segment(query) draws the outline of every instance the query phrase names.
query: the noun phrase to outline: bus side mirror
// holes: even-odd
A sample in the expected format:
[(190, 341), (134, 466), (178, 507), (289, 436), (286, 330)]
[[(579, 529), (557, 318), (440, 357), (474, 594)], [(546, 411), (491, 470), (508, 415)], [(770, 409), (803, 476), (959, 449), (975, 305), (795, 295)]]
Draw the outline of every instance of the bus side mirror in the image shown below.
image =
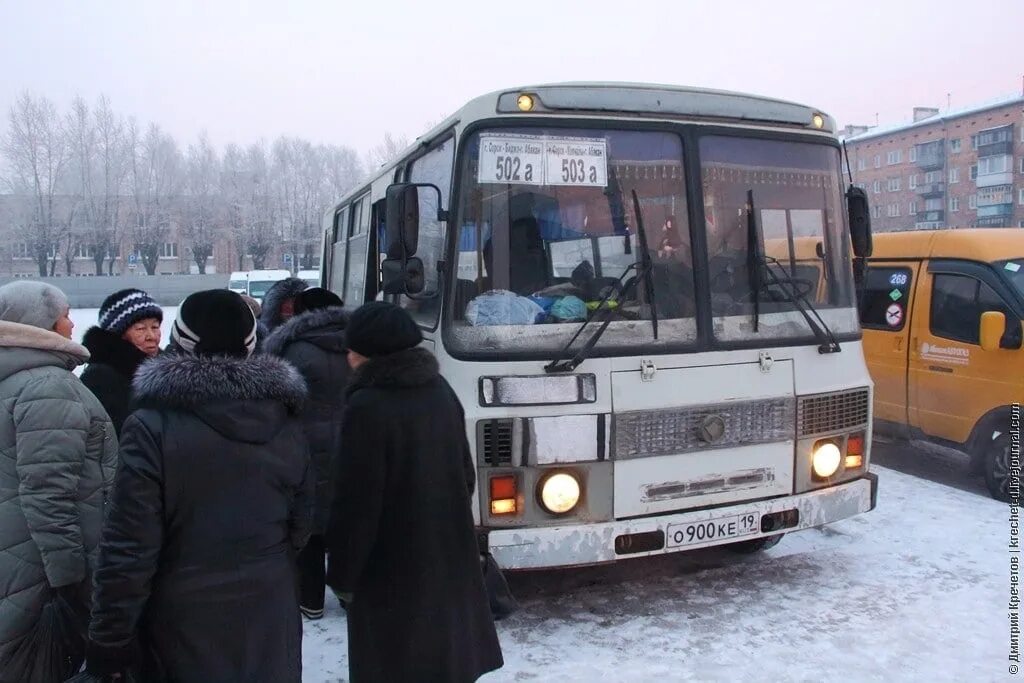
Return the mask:
[(404, 259), (385, 259), (381, 264), (382, 289), (384, 294), (393, 295), (403, 294), (407, 295), (421, 293), (425, 286), (423, 263), (421, 259), (414, 257)]
[(850, 234), (855, 257), (866, 258), (872, 256), (872, 236), (870, 210), (866, 191), (850, 184), (846, 193)]
[(418, 186), (407, 183), (397, 183), (389, 186), (386, 191), (385, 241), (383, 250), (389, 259), (402, 259), (415, 254), (418, 247), (419, 221), (419, 209)]
[(1001, 346), (1001, 342), (1006, 328), (1006, 317), (1004, 313), (997, 311), (988, 311), (982, 313), (980, 320), (979, 338), (982, 349), (987, 352), (999, 350)]

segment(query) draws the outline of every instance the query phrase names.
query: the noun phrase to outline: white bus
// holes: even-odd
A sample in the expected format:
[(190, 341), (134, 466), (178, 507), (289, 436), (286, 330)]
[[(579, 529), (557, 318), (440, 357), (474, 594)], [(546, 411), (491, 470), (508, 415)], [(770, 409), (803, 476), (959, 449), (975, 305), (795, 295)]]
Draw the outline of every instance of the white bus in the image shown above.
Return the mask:
[(468, 102), (325, 216), (324, 281), (352, 307), (378, 297), (396, 301), (411, 313), (466, 410), (466, 432), (478, 467), (474, 511), (480, 543), (507, 569), (522, 569), (589, 564), (724, 544), (747, 553), (773, 546), (787, 532), (823, 525), (874, 509), (878, 480), (869, 470), (872, 385), (862, 352), (851, 265), (871, 252), (866, 195), (845, 185), (833, 119), (814, 108), (761, 97), (689, 88), (627, 84), (555, 84), (499, 91)]

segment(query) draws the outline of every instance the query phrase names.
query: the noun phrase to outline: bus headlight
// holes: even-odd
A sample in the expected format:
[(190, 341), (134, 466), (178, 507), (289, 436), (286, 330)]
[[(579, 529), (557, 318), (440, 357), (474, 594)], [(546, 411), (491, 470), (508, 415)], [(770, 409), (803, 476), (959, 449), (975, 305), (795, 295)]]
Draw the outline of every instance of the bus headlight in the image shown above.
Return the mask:
[(823, 441), (815, 445), (812, 456), (812, 466), (815, 476), (821, 479), (827, 479), (832, 476), (838, 471), (841, 461), (842, 455), (838, 446), (831, 441)]
[(581, 498), (581, 489), (580, 484), (576, 477), (566, 472), (558, 472), (545, 477), (540, 483), (539, 494), (540, 503), (545, 510), (552, 514), (560, 515), (568, 513), (575, 508)]

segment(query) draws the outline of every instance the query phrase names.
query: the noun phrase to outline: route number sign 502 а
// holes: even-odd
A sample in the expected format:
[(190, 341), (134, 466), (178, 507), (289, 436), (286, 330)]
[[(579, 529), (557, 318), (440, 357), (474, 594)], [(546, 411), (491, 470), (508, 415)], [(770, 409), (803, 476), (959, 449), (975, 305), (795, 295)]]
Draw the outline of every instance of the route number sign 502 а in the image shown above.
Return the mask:
[(517, 184), (542, 186), (547, 185), (602, 187), (607, 186), (607, 144), (604, 138), (580, 138), (515, 135), (484, 135), (479, 136), (478, 183)]

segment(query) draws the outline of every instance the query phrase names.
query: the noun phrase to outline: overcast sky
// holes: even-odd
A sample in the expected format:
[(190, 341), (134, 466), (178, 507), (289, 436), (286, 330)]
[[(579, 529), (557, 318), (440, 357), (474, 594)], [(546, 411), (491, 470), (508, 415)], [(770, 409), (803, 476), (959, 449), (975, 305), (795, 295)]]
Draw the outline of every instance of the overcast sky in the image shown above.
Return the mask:
[(673, 0), (665, 2), (642, 0), (518, 0), (514, 2), (378, 0), (165, 1), (129, 0), (0, 0), (0, 110), (5, 116), (14, 98), (24, 89), (51, 97), (63, 109), (77, 93), (90, 100), (106, 92), (117, 111), (160, 124), (185, 143), (205, 129), (216, 144), (245, 143), (286, 134), (368, 150), (388, 131), (413, 137), (476, 95), (516, 85), (569, 80), (627, 80), (733, 89), (795, 100), (821, 108), (845, 123), (892, 123), (908, 119), (913, 105), (946, 106), (948, 92), (954, 108), (1021, 91), (1024, 60), (1021, 50), (1024, 0), (806, 0)]

